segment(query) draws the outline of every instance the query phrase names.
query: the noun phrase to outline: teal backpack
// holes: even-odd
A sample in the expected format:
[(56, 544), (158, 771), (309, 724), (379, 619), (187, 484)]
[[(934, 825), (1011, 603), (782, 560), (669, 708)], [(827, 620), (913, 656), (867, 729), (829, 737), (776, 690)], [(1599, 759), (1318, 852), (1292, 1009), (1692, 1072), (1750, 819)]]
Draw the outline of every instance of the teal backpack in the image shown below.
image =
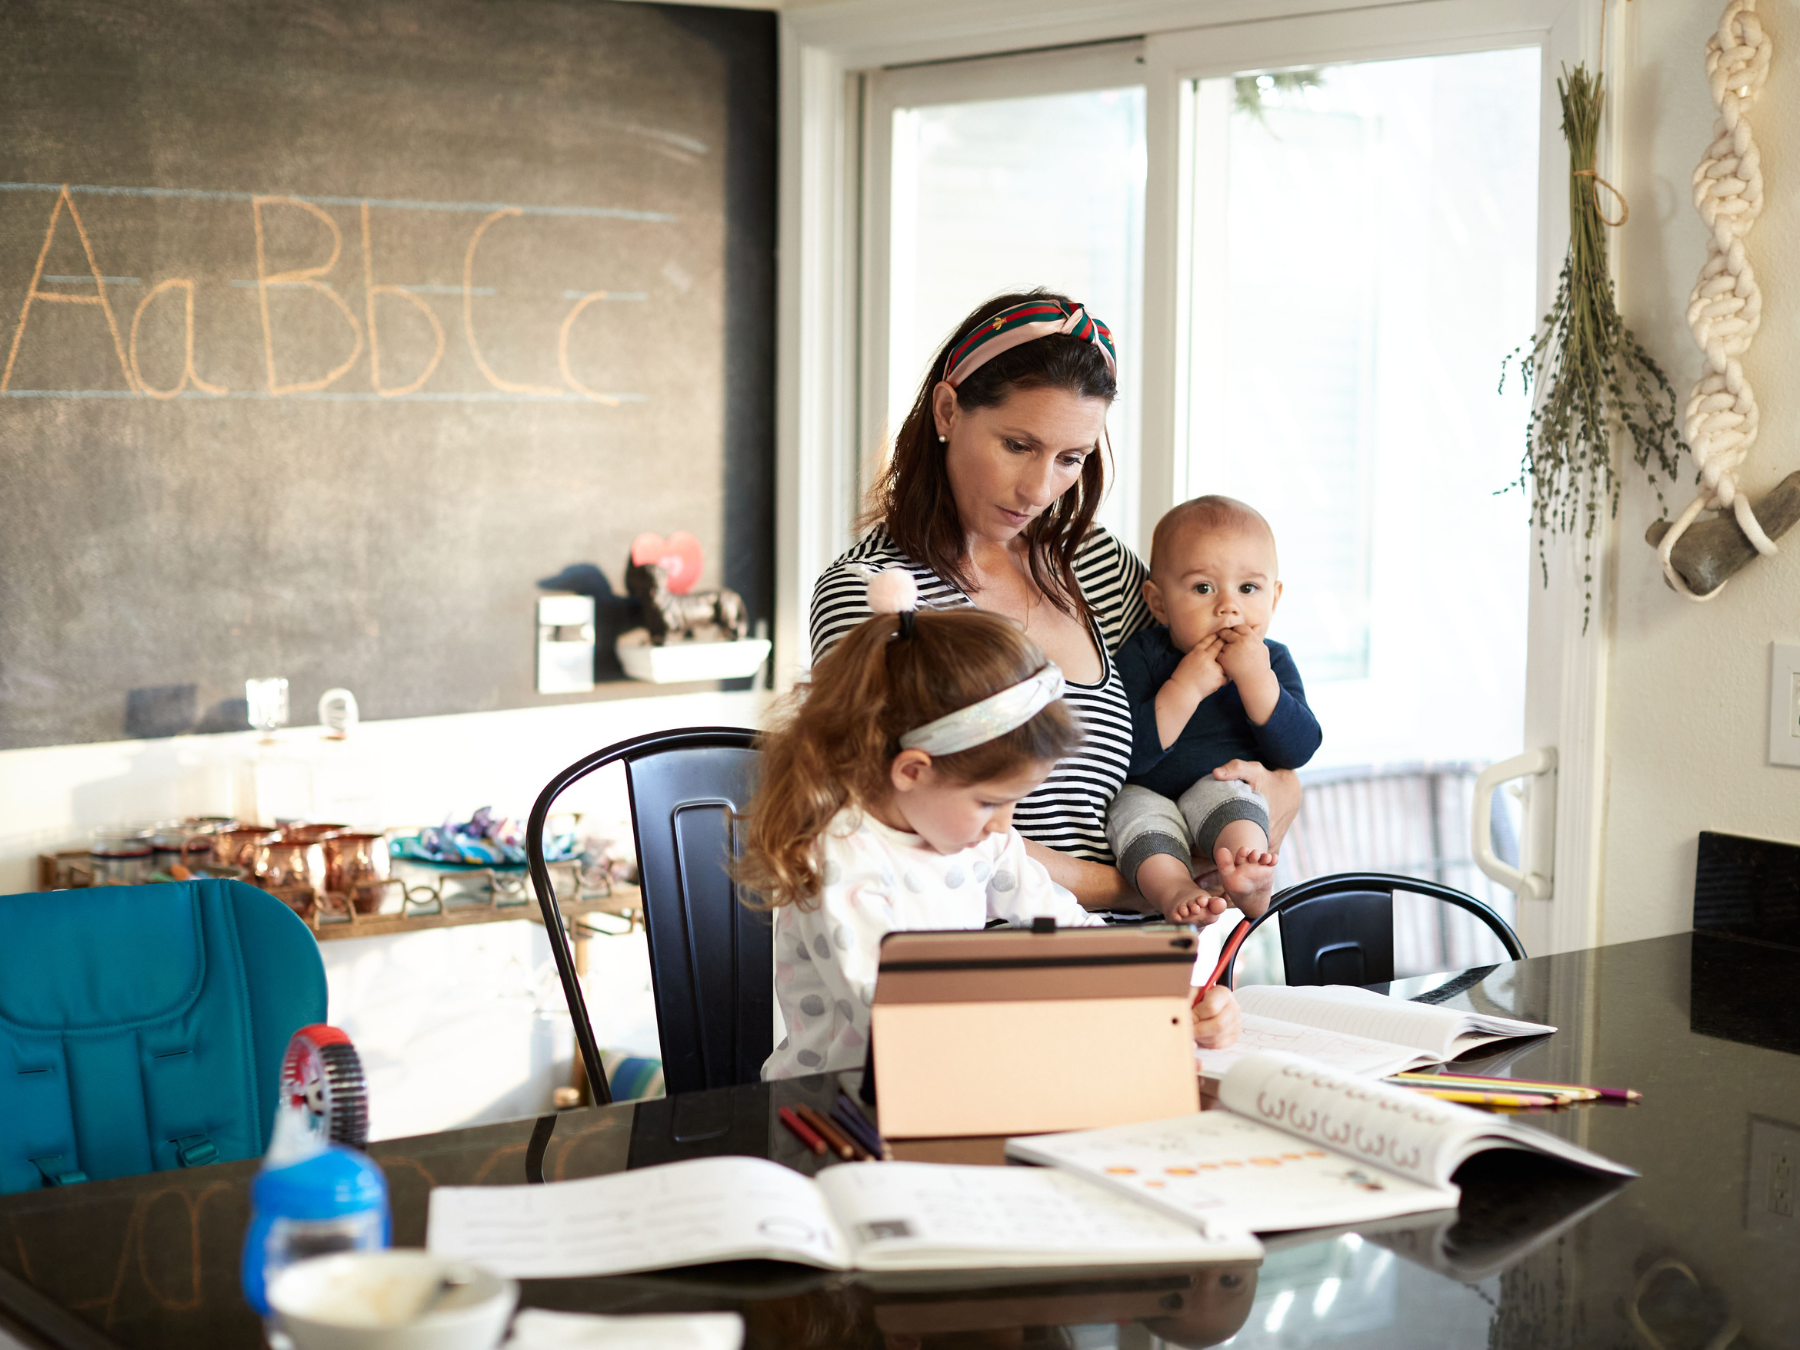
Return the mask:
[(293, 1031), (326, 1020), (327, 988), (315, 938), (304, 923), (276, 897), (241, 882), (211, 879), (154, 885), (91, 888), (0, 897), (0, 1193), (262, 1156), (267, 1147), (277, 1101), (282, 1058)]

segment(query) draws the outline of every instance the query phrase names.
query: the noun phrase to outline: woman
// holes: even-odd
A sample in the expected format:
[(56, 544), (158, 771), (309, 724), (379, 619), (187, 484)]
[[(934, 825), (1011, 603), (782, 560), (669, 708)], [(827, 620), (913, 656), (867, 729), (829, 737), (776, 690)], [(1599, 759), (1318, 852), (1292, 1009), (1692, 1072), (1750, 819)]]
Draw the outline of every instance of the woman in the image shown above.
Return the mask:
[[(810, 613), (814, 660), (869, 615), (866, 591), (869, 572), (896, 565), (913, 573), (923, 606), (971, 605), (1017, 622), (1066, 676), (1067, 700), (1081, 725), (1085, 743), (1015, 809), (1014, 823), (1051, 876), (1091, 909), (1145, 907), (1118, 871), (1105, 837), (1105, 810), (1123, 783), (1131, 748), (1131, 718), (1111, 655), (1126, 638), (1151, 621), (1142, 594), (1144, 564), (1092, 519), (1103, 496), (1105, 417), (1117, 392), (1116, 357), (1108, 329), (1062, 295), (1038, 292), (996, 297), (968, 316), (934, 360), (895, 441), (892, 458), (871, 492), (866, 536), (825, 570), (816, 584)], [(1275, 845), (1298, 810), (1300, 787), (1292, 772), (1274, 774), (1256, 764), (1235, 762), (1223, 772), (1252, 784), (1270, 800)]]

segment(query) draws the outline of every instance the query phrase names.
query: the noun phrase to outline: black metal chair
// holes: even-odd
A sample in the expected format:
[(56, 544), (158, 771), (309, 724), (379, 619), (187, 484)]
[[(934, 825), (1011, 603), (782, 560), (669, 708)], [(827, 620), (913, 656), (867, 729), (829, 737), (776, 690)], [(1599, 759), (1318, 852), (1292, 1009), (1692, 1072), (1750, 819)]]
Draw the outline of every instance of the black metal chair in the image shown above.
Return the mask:
[[(1527, 955), (1515, 932), (1497, 912), (1480, 900), (1448, 886), (1418, 878), (1378, 873), (1337, 873), (1295, 884), (1274, 897), (1266, 911), (1250, 923), (1245, 941), (1277, 914), (1287, 985), (1370, 984), (1394, 980), (1393, 892), (1399, 890), (1436, 899), (1478, 916), (1496, 936), (1514, 961)], [(1235, 955), (1223, 978), (1229, 987), (1236, 963)]]
[(567, 787), (607, 764), (623, 762), (629, 788), (666, 1090), (671, 1094), (757, 1081), (772, 1044), (773, 994), (772, 924), (769, 916), (744, 907), (726, 865), (736, 852), (732, 815), (746, 809), (754, 789), (759, 758), (753, 730), (710, 726), (653, 733), (597, 750), (560, 772), (541, 792), (529, 818), (526, 842), (530, 874), (571, 1012), (578, 1044), (596, 1103), (612, 1101), (543, 850), (544, 827), (554, 801)]

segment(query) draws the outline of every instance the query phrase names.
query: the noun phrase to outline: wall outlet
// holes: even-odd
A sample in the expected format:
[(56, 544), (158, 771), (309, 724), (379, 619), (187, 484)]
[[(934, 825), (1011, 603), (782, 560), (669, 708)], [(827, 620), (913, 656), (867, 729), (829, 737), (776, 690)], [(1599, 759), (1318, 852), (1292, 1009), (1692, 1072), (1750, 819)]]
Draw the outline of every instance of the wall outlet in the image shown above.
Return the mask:
[(1751, 1231), (1792, 1237), (1800, 1233), (1800, 1220), (1797, 1216), (1796, 1188), (1800, 1181), (1800, 1126), (1752, 1116), (1750, 1123), (1750, 1141), (1746, 1188), (1745, 1227)]
[(1769, 763), (1800, 767), (1800, 644), (1773, 643), (1771, 649), (1770, 715), (1769, 720)]

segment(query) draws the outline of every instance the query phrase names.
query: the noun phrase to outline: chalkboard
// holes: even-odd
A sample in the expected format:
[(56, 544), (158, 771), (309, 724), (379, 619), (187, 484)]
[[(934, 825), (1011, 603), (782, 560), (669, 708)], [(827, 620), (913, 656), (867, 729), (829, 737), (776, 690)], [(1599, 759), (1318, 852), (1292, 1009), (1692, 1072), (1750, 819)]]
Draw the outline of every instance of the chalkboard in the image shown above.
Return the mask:
[(287, 676), (299, 721), (325, 687), (349, 686), (369, 719), (521, 707), (620, 693), (547, 697), (534, 693), (535, 598), (546, 589), (582, 589), (600, 596), (599, 678), (622, 680), (610, 644), (636, 617), (622, 573), (635, 534), (692, 531), (707, 554), (701, 585), (731, 585), (759, 620), (772, 610), (776, 32), (772, 13), (584, 0), (10, 0), (0, 8), (0, 711), (0, 748), (242, 728), (245, 678)]

